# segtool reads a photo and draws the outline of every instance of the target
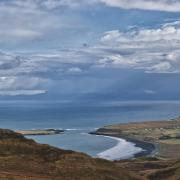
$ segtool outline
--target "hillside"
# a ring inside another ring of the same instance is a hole
[[[179,180],[180,174],[180,158],[179,160],[175,160],[169,159],[168,160],[156,158],[154,157],[142,157],[144,158],[140,158],[129,160],[124,160],[115,162],[121,167],[125,168],[131,172],[138,174],[144,178],[146,178],[149,180]]]
[[[138,180],[142,178],[137,177],[132,173],[130,173],[126,170],[115,163],[100,159],[94,159],[84,154],[71,151],[63,150],[47,145],[43,145],[39,144],[32,140],[27,139],[22,135],[9,130],[0,129],[0,179],[4,179],[27,180],[45,180],[43,179],[52,180],[110,180],[127,180],[136,179]]]

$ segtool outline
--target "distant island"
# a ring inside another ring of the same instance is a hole
[[[31,135],[51,135],[60,134],[64,133],[65,130],[53,129],[35,129],[33,130],[21,130],[15,131],[18,133],[26,136]]]

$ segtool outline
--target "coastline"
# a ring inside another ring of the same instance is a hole
[[[117,142],[115,146],[109,148],[102,151],[95,155],[97,157],[105,159],[112,161],[122,160],[135,158],[145,156],[154,156],[155,152],[157,152],[156,146],[155,144],[142,141],[132,138],[125,137],[115,134],[117,135],[112,135],[104,133],[100,133],[95,131],[95,132],[88,133],[91,135],[102,136],[113,139]],[[41,129],[25,130],[17,131],[17,133],[19,133],[25,136],[29,136],[29,135],[33,136],[46,135],[50,135],[61,134],[65,131],[63,130],[48,128],[46,129]]]
[[[135,153],[134,153],[132,157],[128,157],[125,159],[130,159],[142,157],[150,157],[148,156],[152,157],[155,156],[158,152],[158,145],[154,143],[148,142],[147,142],[133,138],[123,136],[119,135],[111,135],[104,133],[95,132],[91,132],[88,134],[95,135],[108,137],[112,137],[122,139],[130,143],[132,143],[136,146],[134,147],[141,148],[142,150],[142,151]]]
[[[117,137],[108,136],[100,135],[95,135],[97,136],[101,136],[112,139],[117,141],[117,144],[114,146],[101,152],[97,154],[97,157],[108,160],[113,161],[129,159],[134,158],[134,155],[139,153],[143,151],[144,150],[140,147],[137,147],[134,143],[127,141],[124,139]]]
[[[161,158],[171,159],[175,159],[180,156],[179,152],[180,150],[180,117],[176,117],[178,118],[168,120],[152,121],[137,122],[133,122],[121,124],[117,124],[105,126],[101,128],[96,131],[90,133],[90,134],[99,135],[110,136],[124,139],[137,145],[136,146],[136,147],[140,147],[145,150],[139,153],[135,154],[135,157],[143,157],[141,156],[148,157],[153,157],[155,156]]]

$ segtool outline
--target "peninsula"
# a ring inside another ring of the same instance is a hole
[[[95,132],[93,132],[90,134],[103,135],[117,137],[125,139],[136,144],[136,146],[143,148],[145,150],[140,153],[136,154],[133,159],[121,160],[114,162],[119,165],[119,166],[128,170],[132,173],[136,173],[140,176],[149,180],[179,180],[180,174],[180,117],[174,119],[161,121],[151,121],[132,123],[123,124],[109,125],[99,129]]]
[[[56,129],[35,129],[33,130],[21,130],[15,131],[18,133],[26,136],[31,135],[51,135],[60,134],[64,133],[64,130]]]
[[[146,150],[140,155],[149,155],[161,157],[166,158],[175,158],[180,157],[180,117],[174,119],[161,121],[151,121],[132,123],[122,124],[112,125],[106,126],[97,130],[96,132],[92,132],[91,134],[103,135],[110,136],[119,137],[135,143],[136,145],[141,147]]]

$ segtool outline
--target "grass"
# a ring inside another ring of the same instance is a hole
[[[115,164],[115,163],[100,159],[94,159],[89,156],[85,154],[71,151],[63,150],[47,145],[38,144],[35,141],[24,138],[21,134],[14,133],[13,131],[0,129],[0,179],[9,179],[28,180],[34,179],[38,180],[45,179],[54,180],[52,179],[65,180],[117,180],[121,179],[123,180],[140,179],[132,173],[131,173]]]
[[[164,140],[159,141],[160,143],[171,144],[180,145],[180,139],[172,138],[174,139]]]

